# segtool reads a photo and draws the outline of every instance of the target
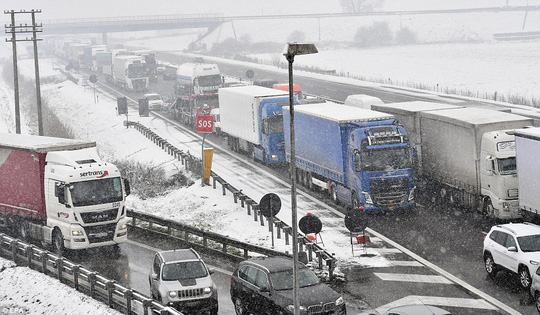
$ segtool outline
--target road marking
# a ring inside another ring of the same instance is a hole
[[[482,299],[454,298],[445,297],[425,296],[408,296],[401,299],[392,302],[377,308],[375,310],[379,314],[383,314],[390,309],[396,307],[406,305],[432,305],[444,307],[456,307],[463,308],[476,309],[499,310],[497,308],[486,301]],[[360,314],[361,315],[372,314],[372,312],[368,312]]]
[[[449,280],[442,276],[434,275],[407,274],[387,273],[374,273],[376,276],[385,281],[390,281],[411,282],[426,283],[449,284],[453,284],[453,282]]]
[[[390,260],[388,261],[391,267],[392,266],[401,266],[418,267],[424,267],[424,265],[423,265],[417,261],[402,261]]]

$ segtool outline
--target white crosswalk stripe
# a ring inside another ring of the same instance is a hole
[[[454,283],[444,277],[435,275],[431,275],[409,274],[387,273],[374,273],[376,276],[385,281],[392,281],[409,282],[430,283],[449,284]]]

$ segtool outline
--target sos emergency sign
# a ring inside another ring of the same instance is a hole
[[[199,133],[212,133],[213,130],[214,118],[212,115],[199,115],[197,116],[196,127],[196,131]]]

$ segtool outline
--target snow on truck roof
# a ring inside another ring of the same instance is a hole
[[[463,108],[449,109],[445,109],[437,111],[427,111],[421,113],[422,117],[438,120],[452,121],[456,124],[461,125],[482,125],[505,122],[518,121],[524,121],[528,120],[532,121],[531,119],[521,116],[505,112],[483,108],[465,107]]]
[[[224,88],[220,88],[218,91],[219,95],[224,92],[230,92],[238,94],[247,95],[254,97],[277,96],[289,96],[288,92],[271,88],[263,87],[261,86],[251,85],[249,86],[241,86]]]
[[[417,112],[431,110],[452,109],[457,108],[461,108],[461,106],[451,105],[452,104],[441,103],[422,101],[412,101],[410,102],[387,103],[385,104],[375,105],[375,108],[379,107],[384,108],[391,108],[401,112]]]
[[[531,139],[535,140],[540,141],[540,127],[536,127],[538,128],[533,128],[519,129],[515,130],[515,136],[519,136],[519,137]]]
[[[340,123],[358,122],[389,119],[395,118],[393,115],[376,111],[350,106],[329,102],[325,103],[316,104],[296,105],[294,108],[295,112],[322,118]]]
[[[8,133],[0,133],[0,148],[8,148],[24,150],[40,153],[44,153],[52,151],[70,150],[96,147],[96,143],[87,141],[60,138],[29,135],[24,135]]]

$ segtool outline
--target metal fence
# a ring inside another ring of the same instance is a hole
[[[256,201],[245,194],[239,189],[233,186],[214,172],[211,172],[212,184],[213,189],[217,189],[217,182],[221,187],[223,195],[226,195],[228,190],[231,193],[235,203],[240,202],[242,207],[247,209],[247,215],[253,216],[254,222],[259,222],[262,226],[267,225],[270,231],[275,230],[278,239],[283,236],[288,246],[292,237],[292,228],[278,219],[270,220],[263,216],[259,210],[259,205]],[[132,215],[137,216],[132,223],[133,226],[140,226],[136,220],[145,220],[150,224],[157,224],[163,228],[167,229],[167,235],[170,235],[172,229],[180,231],[186,235],[195,235],[202,238],[202,241],[210,239],[219,243],[222,251],[227,253],[227,247],[233,247],[240,248],[243,252],[243,257],[247,258],[250,251],[256,252],[260,254],[267,255],[267,250],[260,247],[257,250],[254,245],[246,244],[242,246],[238,246],[239,241],[220,236],[218,234],[201,230],[177,223],[148,215],[128,211],[128,215]],[[126,123],[140,132],[169,154],[181,161],[185,168],[195,174],[201,174],[202,160],[180,150],[148,128],[137,122],[130,121]],[[309,261],[317,260],[319,269],[328,269],[329,277],[332,280],[336,262],[335,256],[316,243],[300,233],[296,236],[298,240],[299,252],[307,251],[307,257]],[[273,251],[270,254],[274,255],[278,253]]]
[[[106,304],[111,308],[129,315],[151,315],[155,314],[166,315],[181,315],[183,314],[171,308],[164,306],[151,298],[132,289],[124,287],[118,284],[113,280],[108,279],[93,271],[85,268],[66,259],[55,255],[50,252],[28,244],[4,234],[0,232],[0,256],[10,259],[17,263],[41,272],[46,275],[53,276],[63,283]]]

